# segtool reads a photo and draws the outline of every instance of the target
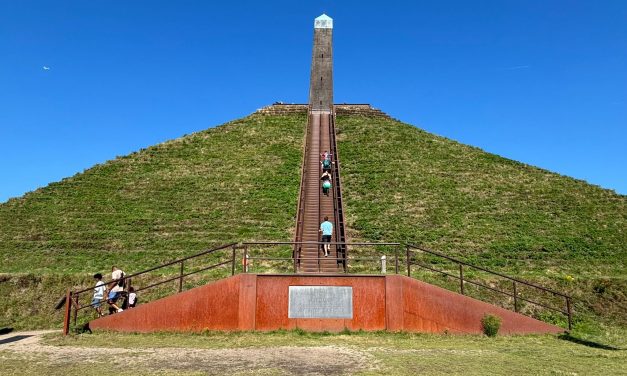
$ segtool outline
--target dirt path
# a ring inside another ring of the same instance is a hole
[[[73,364],[113,364],[123,367],[132,367],[136,369],[151,369],[157,371],[197,371],[209,375],[246,373],[263,371],[275,374],[298,375],[345,375],[364,369],[372,369],[374,361],[371,355],[351,348],[338,346],[306,347],[283,346],[259,348],[207,349],[169,348],[144,348],[140,349],[118,348],[99,348],[64,346],[52,346],[41,343],[41,336],[51,331],[14,333],[0,337],[0,344],[3,337],[29,336],[16,341],[0,345],[0,351],[18,356],[26,361],[44,361],[54,365]]]

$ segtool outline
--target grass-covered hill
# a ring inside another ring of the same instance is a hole
[[[256,115],[151,147],[93,167],[83,172],[0,205],[0,326],[11,325],[17,328],[58,326],[62,315],[51,308],[67,286],[91,283],[90,277],[93,273],[109,271],[112,265],[118,265],[128,272],[136,272],[184,256],[193,254],[215,245],[244,240],[284,240],[292,237],[300,179],[303,139],[306,126],[306,114],[278,117]]]
[[[339,150],[342,164],[343,191],[346,202],[347,222],[355,239],[386,240],[397,239],[430,247],[481,265],[531,277],[565,275],[576,277],[627,277],[627,197],[585,182],[500,157],[426,132],[391,119],[337,116]]]
[[[72,273],[106,269],[110,264],[133,265],[133,270],[139,270],[222,243],[255,239],[291,239],[300,181],[300,168],[306,115],[286,117],[253,116],[157,145],[94,167],[76,175],[0,205],[0,252],[2,273]]]
[[[131,273],[217,244],[250,240],[291,240],[297,203],[306,114],[288,112],[282,115],[252,115],[231,123],[160,144],[108,162],[0,205],[0,326],[43,327],[58,325],[59,313],[50,320],[50,307],[68,285],[88,280],[91,273],[108,270],[112,264],[120,265]],[[625,301],[625,286],[627,198],[586,183],[506,159],[431,134],[389,118],[338,114],[337,123],[347,221],[351,240],[385,241],[410,241],[463,258],[474,263],[562,288],[567,275],[572,287],[586,294],[601,293],[614,301]]]

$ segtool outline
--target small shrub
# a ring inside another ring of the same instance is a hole
[[[497,316],[486,314],[481,321],[484,334],[489,337],[495,337],[500,329],[501,322],[501,318]]]

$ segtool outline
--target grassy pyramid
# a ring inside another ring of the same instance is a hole
[[[235,241],[260,240],[286,241],[292,238],[299,187],[306,114],[289,112],[280,115],[258,114],[142,150],[93,167],[88,170],[0,205],[0,296],[6,304],[0,305],[0,326],[43,327],[57,324],[58,314],[50,321],[50,307],[67,286],[88,283],[91,273],[108,270],[112,264],[122,265],[128,272],[137,271],[219,244]],[[412,242],[456,256],[470,262],[586,296],[602,294],[613,302],[625,303],[627,197],[580,181],[506,159],[426,132],[388,117],[360,115],[337,116],[338,145],[341,161],[346,216],[350,240]]]

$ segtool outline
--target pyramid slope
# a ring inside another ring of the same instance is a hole
[[[297,114],[278,118],[256,115],[154,146],[91,168],[84,172],[0,205],[0,256],[3,260],[0,272],[68,273],[108,270],[111,264],[127,265],[134,270],[140,270],[221,243],[251,239],[285,240],[290,238],[300,181],[299,176],[306,116]]]
[[[138,271],[220,243],[250,240],[288,240],[292,238],[299,184],[306,115],[302,110],[279,114],[256,114],[224,125],[157,145],[94,167],[76,175],[0,205],[0,278],[0,324],[22,328],[49,327],[60,322],[60,314],[51,319],[49,308],[69,284],[84,285],[95,271],[106,271],[113,264],[121,265],[128,271]],[[351,240],[389,240],[410,241],[458,256],[471,262],[589,297],[599,291],[616,302],[627,302],[625,281],[627,197],[580,181],[506,159],[431,134],[383,116],[367,116],[367,111],[354,115],[337,115],[337,126],[347,224]],[[599,312],[609,306],[602,300]],[[41,307],[31,304],[41,300]]]
[[[342,163],[342,175],[348,227],[354,240],[405,240],[461,257],[477,264],[519,274],[542,275],[559,278],[565,273],[579,276],[624,276],[627,259],[627,197],[588,183],[500,157],[423,131],[392,119],[337,116],[338,146]]]

